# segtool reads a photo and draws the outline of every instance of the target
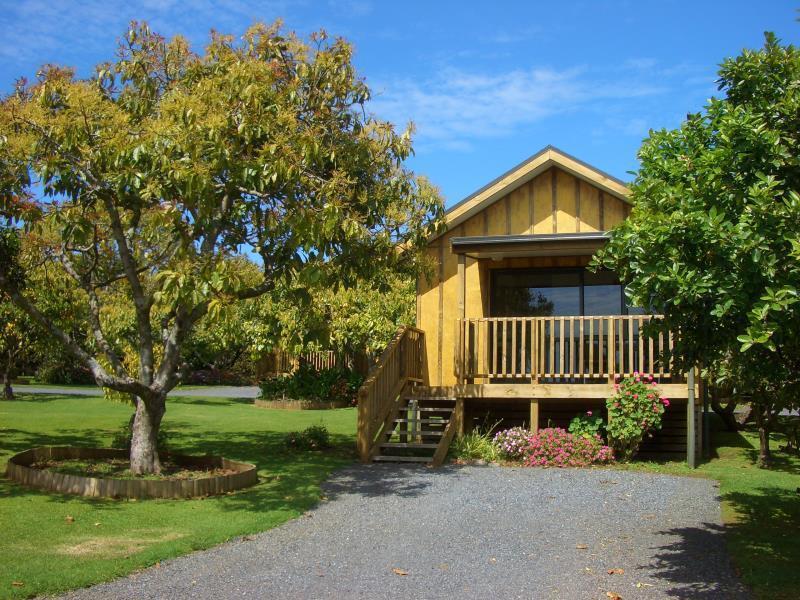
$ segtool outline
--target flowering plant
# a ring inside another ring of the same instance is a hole
[[[591,410],[588,411],[573,418],[569,425],[568,431],[573,434],[581,437],[590,438],[601,435],[601,432],[604,427],[603,418]]]
[[[528,446],[531,432],[521,427],[516,427],[510,429],[498,432],[494,438],[494,443],[497,447],[502,457],[511,460],[521,460],[524,456],[525,450]]]
[[[499,432],[495,437],[495,443],[504,457],[514,460],[519,460],[526,466],[578,467],[596,463],[604,463],[613,460],[613,451],[607,446],[603,445],[602,440],[599,436],[584,437],[572,434],[560,428],[544,428],[535,433],[519,428]]]
[[[633,377],[625,378],[614,384],[615,392],[606,402],[609,419],[606,427],[609,444],[614,450],[617,457],[624,461],[630,460],[637,452],[645,435],[652,435],[652,431],[660,429],[662,424],[662,416],[670,401],[662,396],[652,375],[634,373]]]

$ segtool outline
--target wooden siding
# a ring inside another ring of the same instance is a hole
[[[418,283],[417,326],[425,332],[427,363],[426,382],[432,385],[451,385],[456,382],[454,373],[458,304],[457,258],[450,250],[450,239],[455,236],[505,235],[568,233],[600,231],[609,229],[623,220],[629,212],[630,206],[618,198],[560,169],[554,167],[512,190],[453,229],[432,241],[427,252],[433,264],[432,277],[421,277]],[[466,264],[465,317],[480,318],[488,316],[489,304],[489,285],[491,270],[499,268],[578,267],[588,264],[589,256],[561,257],[512,258],[495,261],[480,261],[467,257]]]

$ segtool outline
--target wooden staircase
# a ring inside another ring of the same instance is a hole
[[[463,403],[455,398],[437,396],[423,384],[425,379],[424,350],[424,331],[411,327],[401,327],[360,389],[358,396],[358,452],[362,461],[422,463],[438,466],[444,461],[451,442],[460,425],[463,413]]]
[[[450,440],[445,435],[452,420],[456,405],[456,398],[419,396],[413,395],[405,395],[399,403],[397,415],[381,433],[381,439],[371,459],[376,462],[408,462],[433,463],[440,448],[446,441],[446,445],[441,451],[446,455]]]

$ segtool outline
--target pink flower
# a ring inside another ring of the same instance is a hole
[[[662,400],[664,406],[667,407],[670,405],[669,399],[665,398]]]
[[[636,399],[638,399],[638,394],[633,394],[633,398]]]
[[[593,414],[591,410],[590,410],[586,412],[587,416],[592,416],[592,414]]]

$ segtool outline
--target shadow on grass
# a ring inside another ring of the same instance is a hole
[[[218,407],[240,405],[253,404],[254,399],[246,397],[221,397],[199,396],[178,396],[170,395],[167,399],[167,408],[171,404],[184,404],[189,405],[212,406]]]
[[[96,392],[95,394],[78,392],[65,394],[61,393],[39,393],[15,392],[13,400],[0,400],[0,403],[13,403],[18,402],[35,403],[39,404],[44,403],[48,403],[63,400],[67,398],[73,399],[78,398],[90,398],[95,399],[102,396]]]
[[[666,591],[669,597],[693,599],[750,598],[744,585],[738,581],[726,550],[725,528],[719,525],[707,523],[700,527],[675,528],[658,533],[678,539],[656,549],[653,577],[676,585]]]
[[[797,598],[797,591],[800,587],[800,498],[800,491],[783,487],[770,486],[757,488],[747,492],[740,491],[725,493],[723,497],[735,511],[735,516],[726,528],[730,545],[735,547],[738,560],[737,565],[745,579],[767,593],[766,597],[778,599]]]

